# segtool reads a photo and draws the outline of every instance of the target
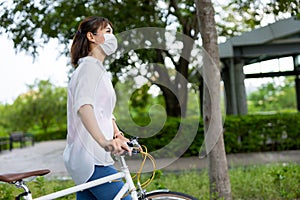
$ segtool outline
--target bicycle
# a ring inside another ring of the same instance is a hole
[[[184,193],[179,192],[171,191],[167,189],[161,190],[157,190],[146,192],[145,188],[149,185],[154,178],[155,174],[156,164],[154,159],[147,151],[146,147],[143,148],[138,142],[137,138],[133,138],[127,145],[132,149],[132,153],[135,154],[141,153],[143,157],[141,165],[137,173],[133,176],[132,176],[128,167],[125,160],[125,155],[117,156],[117,160],[119,161],[120,165],[120,172],[112,175],[108,176],[89,182],[74,186],[55,192],[36,198],[34,200],[46,200],[59,198],[86,189],[109,182],[121,179],[124,179],[124,186],[122,187],[114,198],[114,200],[119,200],[125,195],[131,195],[132,200],[157,200],[162,199],[169,200],[167,199],[180,200],[196,200],[197,198]],[[27,185],[24,179],[32,177],[43,176],[51,172],[49,169],[44,169],[40,170],[31,171],[20,173],[6,174],[0,175],[0,181],[8,183],[13,184],[18,188],[21,188],[25,191],[16,197],[16,200],[21,200],[22,198],[26,200],[33,200],[31,192]],[[153,167],[153,171],[151,177],[142,184],[140,181],[142,170],[147,158],[152,162]],[[134,183],[134,178],[137,178],[136,187]]]

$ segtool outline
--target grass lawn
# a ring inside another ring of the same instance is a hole
[[[300,165],[295,163],[286,163],[284,164],[277,164],[259,165],[244,167],[238,167],[229,169],[232,193],[233,200],[252,199],[281,200],[292,199],[300,199]],[[206,170],[198,171],[189,170],[176,173],[166,173],[162,171],[158,171],[153,182],[147,187],[147,191],[166,188],[175,191],[186,193],[201,199],[209,199],[209,182],[208,173]],[[33,193],[33,197],[37,197],[46,194],[72,186],[73,182],[69,180],[65,181],[59,180],[46,180],[43,178],[38,178],[28,183]],[[14,199],[14,197],[20,190],[11,185],[5,184],[0,184],[0,200],[6,200]],[[75,195],[68,195],[70,196],[60,199],[75,199]],[[146,174],[147,179],[148,174]]]

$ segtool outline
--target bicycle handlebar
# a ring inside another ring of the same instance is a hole
[[[133,137],[135,138],[131,138],[129,142],[127,142],[127,144],[132,151],[132,154],[136,154],[140,153],[141,146],[140,145],[138,142],[138,137]]]

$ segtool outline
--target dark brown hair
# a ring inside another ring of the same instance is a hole
[[[72,45],[71,48],[71,64],[75,67],[73,68],[77,68],[79,59],[88,55],[90,51],[90,43],[86,35],[88,32],[95,33],[97,32],[98,28],[104,29],[108,24],[112,26],[111,22],[107,19],[103,17],[91,16],[86,18],[79,24],[79,25],[78,29],[73,39]]]

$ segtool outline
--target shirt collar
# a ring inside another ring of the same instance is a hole
[[[85,56],[87,57],[83,57],[79,59],[78,64],[80,64],[85,61],[88,61],[96,63],[98,65],[105,70],[106,70],[104,67],[102,62],[94,57],[90,56]]]

